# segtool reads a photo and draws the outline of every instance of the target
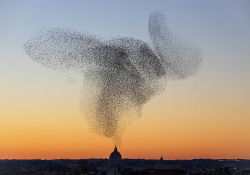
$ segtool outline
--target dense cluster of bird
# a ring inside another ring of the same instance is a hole
[[[91,129],[98,134],[113,139],[114,143],[119,146],[121,142],[122,135],[127,125],[137,118],[141,116],[142,107],[157,94],[163,91],[168,80],[186,78],[195,74],[200,66],[202,61],[201,52],[199,48],[181,37],[175,34],[167,27],[165,17],[159,12],[152,12],[149,18],[149,34],[152,41],[153,48],[144,41],[130,37],[114,37],[107,40],[90,34],[73,30],[57,28],[49,29],[43,29],[37,34],[24,44],[24,50],[32,59],[43,66],[62,72],[75,71],[83,75],[83,81],[82,96],[80,104],[83,115],[89,123]]]

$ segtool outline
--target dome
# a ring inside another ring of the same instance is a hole
[[[114,150],[110,155],[109,160],[109,164],[112,165],[116,165],[121,163],[122,157],[120,153],[118,152],[116,146]]]
[[[121,154],[117,151],[117,148],[115,147],[114,151],[111,153],[109,159],[116,159],[121,160],[122,158]]]

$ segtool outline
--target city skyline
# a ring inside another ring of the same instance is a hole
[[[181,81],[169,81],[164,92],[156,96],[143,107],[142,116],[127,127],[123,135],[121,147],[118,148],[124,158],[134,158],[158,159],[162,156],[166,159],[193,159],[197,158],[228,159],[250,159],[250,141],[249,137],[250,111],[250,67],[249,53],[250,37],[249,33],[250,25],[250,3],[246,1],[208,1],[204,2],[196,1],[147,1],[143,3],[139,1],[104,1],[73,1],[9,1],[1,0],[0,5],[0,126],[0,159],[31,159],[38,158],[45,159],[64,158],[107,158],[114,147],[112,140],[98,135],[90,131],[86,121],[82,116],[79,106],[82,76],[74,73],[64,74],[40,66],[26,55],[22,45],[41,28],[67,28],[109,38],[114,36],[133,37],[150,43],[148,31],[148,17],[152,11],[161,11],[166,17],[168,26],[176,33],[180,35],[199,46],[203,53],[203,63],[197,75]]]

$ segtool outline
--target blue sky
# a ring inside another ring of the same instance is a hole
[[[46,27],[54,27],[71,28],[87,32],[92,34],[109,37],[120,35],[121,36],[129,36],[144,40],[148,42],[150,41],[147,27],[149,14],[153,11],[162,11],[166,17],[169,27],[175,32],[195,43],[201,47],[205,55],[212,54],[220,55],[220,59],[217,63],[222,62],[230,68],[235,68],[240,70],[250,63],[248,58],[249,52],[248,48],[250,39],[249,35],[250,23],[250,5],[249,1],[183,1],[179,0],[175,1],[89,1],[46,1],[10,0],[11,1],[0,0],[0,44],[1,54],[7,53],[21,48],[23,43],[36,32],[39,28]],[[211,58],[204,59],[205,62],[216,61]],[[235,67],[239,61],[241,66]]]

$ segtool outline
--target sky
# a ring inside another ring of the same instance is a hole
[[[108,158],[114,147],[113,141],[91,132],[86,121],[82,116],[79,105],[81,94],[81,75],[73,74],[76,83],[71,83],[67,81],[72,75],[64,74],[40,66],[26,55],[22,45],[31,38],[39,29],[47,27],[51,28],[55,27],[73,29],[108,38],[115,36],[133,37],[150,43],[148,31],[148,19],[151,11],[161,11],[166,17],[168,26],[176,33],[182,36],[200,47],[203,53],[203,63],[196,76],[178,81],[169,81],[164,92],[155,97],[144,106],[141,117],[126,128],[119,151],[123,158],[135,158],[158,159],[162,156],[166,159],[225,158],[245,158],[250,159],[250,65],[250,1],[244,0],[233,1],[229,0],[206,1],[190,0],[165,1],[161,0],[130,0],[82,1],[42,0],[0,0],[0,159],[29,159],[38,158],[43,159],[66,158]]]

